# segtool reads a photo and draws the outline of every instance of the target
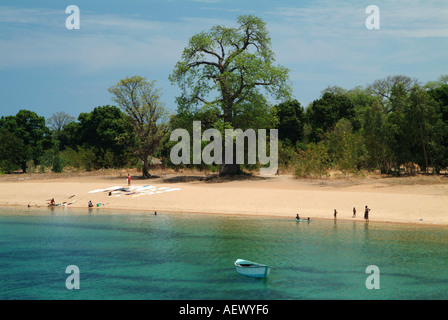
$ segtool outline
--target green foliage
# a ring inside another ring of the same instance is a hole
[[[275,122],[270,106],[267,102],[268,96],[278,100],[289,100],[291,93],[291,89],[289,85],[288,70],[284,67],[276,65],[266,24],[263,20],[251,15],[237,17],[238,28],[231,28],[216,26],[208,31],[204,31],[192,37],[183,52],[181,61],[176,64],[173,72],[169,78],[172,83],[178,85],[182,91],[182,95],[178,99],[178,116],[189,116],[194,115],[200,117],[207,114],[211,116],[204,126],[211,124],[220,131],[225,127],[236,129],[253,128],[251,129],[270,128],[265,126]],[[237,167],[223,164],[220,170],[220,174],[232,173]]]
[[[56,173],[60,173],[63,171],[64,167],[64,161],[61,156],[59,150],[57,141],[56,140],[55,145],[52,149],[50,149],[45,151],[43,155],[39,158],[39,163],[41,164],[41,168],[40,170],[41,172],[45,172],[45,168],[47,167],[51,168],[51,171]]]
[[[383,173],[390,172],[391,166],[391,157],[392,153],[389,149],[388,139],[390,134],[386,134],[386,119],[387,115],[379,101],[374,101],[372,105],[365,109],[362,119],[362,127],[361,131],[364,141],[364,146],[366,150],[366,169],[373,169],[378,168]]]
[[[313,142],[317,142],[323,139],[325,132],[332,129],[339,120],[343,118],[353,121],[355,114],[355,106],[352,100],[345,94],[340,93],[324,92],[321,98],[313,101],[306,111],[306,116],[311,126],[311,130],[309,140]]]
[[[5,128],[0,129],[0,171],[7,173],[11,173],[21,168],[23,161],[26,161],[26,147],[24,141]]]
[[[438,104],[441,116],[443,120],[443,121],[448,122],[448,84],[441,84],[427,91],[427,92],[432,99]]]
[[[119,168],[124,167],[131,161],[132,155],[132,148],[135,143],[135,133],[131,124],[126,115],[118,107],[106,105],[97,107],[89,113],[81,113],[78,118],[78,122],[73,122],[65,126],[58,136],[61,140],[62,150],[68,147],[77,150],[90,150],[93,154],[91,158],[85,164],[77,166],[86,167],[93,169],[106,168]]]
[[[437,105],[427,92],[419,86],[415,85],[411,88],[407,89],[402,83],[397,83],[392,87],[390,96],[389,111],[386,116],[382,134],[385,138],[389,157],[390,167],[397,171],[401,165],[408,163],[416,163],[423,168],[429,168],[431,159],[428,147],[433,142],[433,125],[440,116]]]
[[[112,96],[112,100],[116,102],[121,109],[126,113],[128,120],[135,130],[134,142],[132,149],[136,155],[143,163],[142,171],[143,177],[150,178],[148,158],[154,154],[160,146],[162,141],[168,132],[168,127],[167,123],[169,115],[160,98],[160,90],[155,87],[155,81],[147,81],[144,77],[138,76],[133,76],[121,80],[115,85],[108,89]]]
[[[312,143],[307,146],[306,150],[300,151],[296,166],[295,173],[296,177],[320,178],[327,175],[328,171],[330,167],[330,163],[327,148],[324,143],[320,142],[318,143]]]
[[[416,163],[424,170],[431,167],[437,172],[447,167],[448,147],[448,86],[442,81],[421,87],[415,79],[399,75],[377,80],[365,89],[358,87],[349,91],[336,87],[331,87],[324,90],[320,99],[314,101],[306,110],[306,122],[303,127],[304,139],[321,143],[321,149],[316,148],[316,143],[309,145],[300,159],[297,174],[301,176],[313,176],[308,172],[320,172],[309,163],[315,154],[320,150],[325,158],[324,162],[316,162],[315,166],[320,169],[324,167],[328,170],[333,167],[340,170],[352,172],[364,168],[369,169],[380,169],[382,173],[399,174],[401,166],[414,168]]]
[[[68,148],[61,152],[60,156],[62,161],[68,167],[90,171],[96,168],[95,156],[95,152],[91,148],[87,148],[78,146],[76,149]]]
[[[271,49],[271,43],[265,23],[262,19],[250,15],[238,17],[237,21],[239,26],[235,28],[229,28],[221,26],[215,26],[209,32],[204,31],[193,36],[184,50],[181,61],[177,63],[173,72],[170,76],[170,80],[178,85],[184,91],[182,96],[188,104],[196,104],[200,102],[206,105],[219,105],[223,112],[224,121],[232,123],[234,106],[240,103],[253,100],[258,94],[258,88],[263,87],[271,95],[278,99],[289,96],[290,89],[287,83],[288,70],[283,67],[274,65],[274,55]],[[218,94],[209,103],[206,99],[213,94]]]
[[[384,78],[376,80],[371,84],[367,87],[367,91],[380,102],[385,112],[389,113],[393,111],[392,103],[394,102],[394,93],[396,97],[398,87],[401,87],[404,91],[409,92],[414,85],[418,85],[417,79],[413,79],[407,76],[403,75],[394,75],[392,76],[388,76]]]
[[[109,89],[120,108],[112,106],[100,106],[88,113],[81,113],[76,121],[63,112],[54,114],[49,120],[52,131],[47,128],[44,118],[29,110],[20,110],[15,116],[5,116],[0,119],[0,173],[11,173],[19,170],[35,172],[62,172],[67,166],[81,170],[94,170],[104,168],[119,168],[131,165],[141,168],[145,176],[149,176],[148,167],[152,157],[161,157],[165,165],[174,167],[169,161],[171,148],[178,143],[169,139],[169,132],[179,128],[187,129],[191,138],[193,121],[201,121],[201,131],[212,128],[219,130],[223,136],[226,129],[260,129],[279,128],[279,164],[282,169],[293,169],[297,177],[323,177],[333,169],[349,174],[363,169],[376,170],[390,174],[400,174],[400,167],[418,168],[439,173],[448,167],[448,75],[421,86],[418,81],[402,75],[392,76],[377,80],[365,88],[359,87],[349,90],[334,86],[323,90],[320,98],[315,100],[304,110],[297,100],[291,100],[288,82],[288,71],[282,67],[275,66],[266,25],[261,19],[251,16],[243,16],[238,19],[239,26],[235,28],[215,27],[192,37],[170,79],[182,88],[182,95],[177,98],[177,113],[169,118],[160,99],[160,91],[154,84],[139,76],[124,79]],[[218,166],[200,163],[188,167],[218,171]],[[260,164],[245,164],[247,170],[257,169]],[[283,101],[274,106],[268,101],[269,97]],[[202,141],[202,148],[208,145],[209,141]]]
[[[368,90],[361,87],[356,87],[346,92],[347,96],[352,102],[354,106],[354,116],[351,120],[352,125],[355,132],[361,129],[364,118],[366,112],[373,104],[378,103],[378,99],[373,96],[374,95],[369,94]]]
[[[435,172],[439,173],[441,169],[448,167],[448,123],[439,118],[432,127],[431,132],[432,140],[428,142],[428,151],[430,155],[434,168]]]
[[[336,124],[333,130],[327,133],[325,143],[327,147],[328,156],[336,166],[336,168],[344,172],[353,172],[359,169],[365,161],[365,147],[362,140],[362,136],[358,133],[353,133],[353,127],[350,121],[343,118]]]
[[[278,119],[278,138],[283,141],[287,140],[294,145],[298,141],[302,141],[304,137],[304,133],[305,115],[304,110],[300,103],[296,100],[289,100],[291,101],[284,102],[276,106],[277,115]]]
[[[0,158],[9,170],[15,170],[18,164],[24,173],[27,171],[27,162],[31,160],[35,163],[39,164],[38,158],[48,149],[52,147],[53,142],[51,137],[50,130],[46,127],[44,118],[29,110],[21,110],[14,116],[8,116],[0,118],[0,131],[9,136],[13,135],[15,138],[12,140],[18,145],[12,147],[10,142],[3,138],[1,142],[4,152]]]
[[[304,149],[300,148],[298,148],[290,143],[288,138],[288,140],[282,141],[284,140],[279,140],[278,153],[278,164],[281,169],[288,169],[295,166],[299,157],[300,151]]]

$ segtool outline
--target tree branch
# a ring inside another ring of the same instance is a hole
[[[222,61],[223,58],[216,53],[212,51],[208,50],[204,48],[203,48],[199,51],[202,51],[206,53],[214,56],[218,58],[218,61]]]
[[[196,95],[196,96],[193,97],[193,99],[196,99],[204,103],[205,104],[209,104],[209,102],[202,98]]]
[[[207,61],[198,61],[188,64],[189,67],[194,67],[202,65],[210,65],[215,67],[220,68],[220,65],[216,63]]]

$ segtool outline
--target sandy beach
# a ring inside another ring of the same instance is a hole
[[[115,192],[111,197],[107,191],[97,191],[112,187],[127,187],[126,177],[128,172],[119,172],[80,174],[21,174],[0,176],[0,206],[46,207],[50,199],[54,198],[56,203],[71,203],[67,207],[86,208],[90,199],[95,207],[100,203],[99,208],[120,209],[132,214],[135,210],[156,211],[160,213],[194,213],[262,215],[294,218],[298,213],[301,218],[322,219],[333,219],[334,208],[338,212],[337,219],[363,222],[364,208],[367,204],[371,210],[369,217],[370,222],[390,222],[441,225],[448,225],[448,178],[444,176],[422,176],[395,178],[297,179],[291,175],[285,175],[264,177],[256,176],[246,176],[224,179],[200,174],[162,173],[155,178],[146,180],[140,179],[138,172],[132,172],[131,186],[149,186],[157,192],[141,194],[128,195],[124,192]],[[352,218],[353,206],[357,211],[356,218]]]

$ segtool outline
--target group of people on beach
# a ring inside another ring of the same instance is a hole
[[[371,209],[366,205],[365,207],[364,214],[364,218],[367,222],[369,219],[369,213]],[[353,213],[352,218],[356,218],[356,209],[357,208],[353,207]],[[333,212],[334,218],[335,220],[337,217],[337,211],[338,210],[334,209],[334,214]]]
[[[301,220],[305,220],[310,221],[310,217],[309,217],[306,219],[301,219],[298,213],[296,216],[296,219],[297,221]]]
[[[366,204],[364,214],[364,218],[367,222],[369,218],[369,211],[371,210]],[[353,213],[352,218],[356,218],[356,209],[357,208],[353,207]],[[335,220],[337,217],[337,211],[338,210],[334,209],[334,213],[333,214]],[[296,214],[296,219],[297,221],[301,220],[299,214]],[[309,216],[307,219],[301,219],[303,220],[307,220],[310,221],[310,220]]]

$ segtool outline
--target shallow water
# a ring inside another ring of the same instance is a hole
[[[47,209],[0,208],[0,299],[118,299],[215,300],[364,299],[448,299],[448,228],[394,224],[315,220],[308,222],[297,222],[293,219],[282,218],[189,214],[154,213],[113,211],[102,208],[87,210],[63,208]],[[233,263],[238,257],[270,265],[272,269],[269,279],[257,279],[245,277],[236,273]],[[80,290],[67,290],[65,268],[74,264],[80,269]],[[371,275],[365,271],[370,264],[379,267],[379,289],[366,289],[366,279]]]

